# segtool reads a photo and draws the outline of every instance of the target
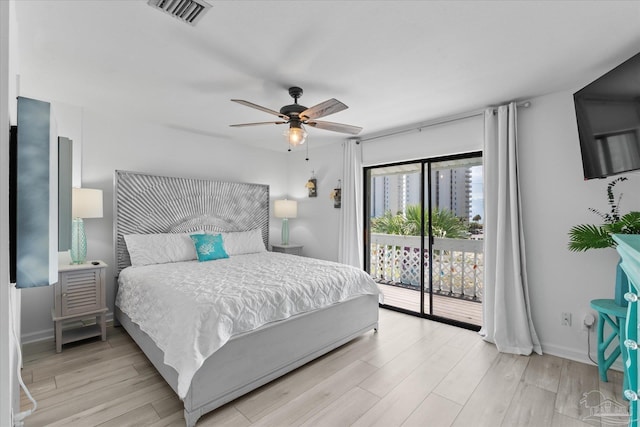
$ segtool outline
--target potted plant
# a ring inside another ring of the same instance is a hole
[[[622,193],[616,198],[613,192],[614,187],[617,183],[628,180],[626,177],[620,177],[608,183],[607,190],[607,196],[609,208],[609,212],[605,213],[593,208],[588,209],[597,215],[603,220],[603,224],[599,225],[589,224],[583,224],[572,227],[569,232],[569,242],[568,247],[570,251],[582,252],[590,249],[609,248],[615,248],[616,242],[610,237],[614,234],[640,234],[640,212],[633,211],[621,216],[620,213],[620,205],[622,197]],[[618,305],[626,305],[623,295],[628,287],[626,276],[618,263],[616,275],[616,285],[615,300]]]

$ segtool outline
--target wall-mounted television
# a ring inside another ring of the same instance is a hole
[[[574,94],[574,99],[584,174],[585,179],[601,178],[640,169],[640,54],[637,54]]]

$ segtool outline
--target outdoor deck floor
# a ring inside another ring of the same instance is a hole
[[[470,301],[434,294],[433,297],[433,314],[439,316],[480,326],[482,326],[482,303]],[[384,295],[384,304],[420,313],[420,299],[421,293],[417,290],[409,289],[390,285],[378,284]],[[425,307],[425,313],[429,313],[429,293],[424,293]]]

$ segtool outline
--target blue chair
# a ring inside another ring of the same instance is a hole
[[[608,382],[607,371],[619,356],[623,354],[623,364],[626,353],[624,345],[624,340],[626,339],[625,326],[625,321],[627,314],[627,308],[619,305],[612,299],[597,299],[590,302],[591,307],[598,312],[597,338],[598,360],[598,368],[600,379],[604,382]],[[607,323],[612,329],[610,334],[605,338],[604,328]],[[607,356],[608,349],[616,337],[618,342]],[[625,374],[624,381],[623,390],[626,389],[627,378]]]

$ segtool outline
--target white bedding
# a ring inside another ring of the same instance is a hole
[[[263,252],[207,262],[190,261],[125,268],[119,275],[119,289],[115,304],[147,333],[164,353],[166,363],[178,372],[178,394],[182,399],[186,396],[193,376],[202,365],[205,359],[225,344],[232,336],[253,330],[265,324],[317,309],[364,294],[380,294],[378,287],[368,274],[357,268],[337,263],[279,253]]]

